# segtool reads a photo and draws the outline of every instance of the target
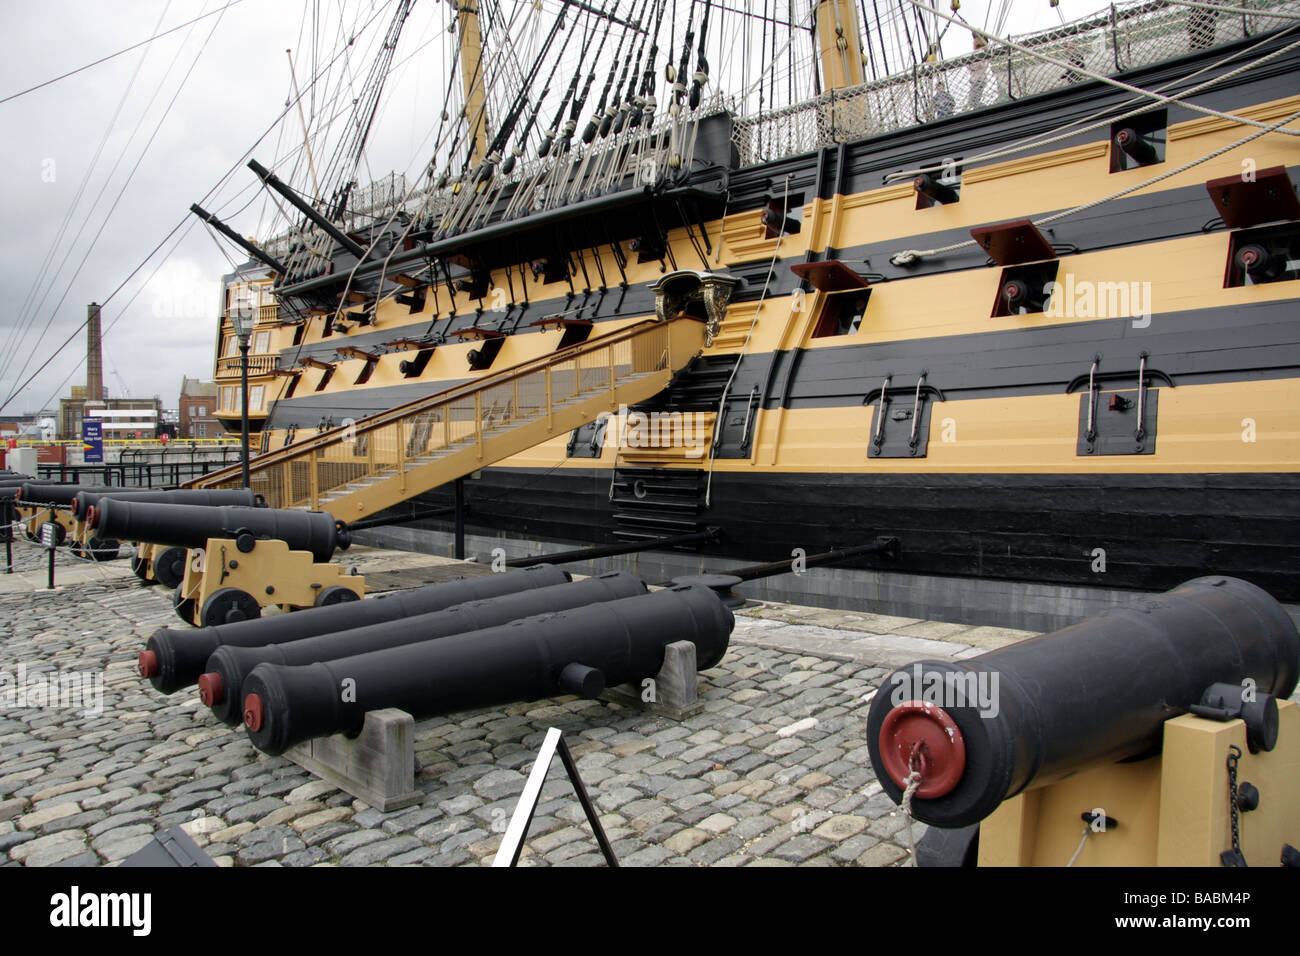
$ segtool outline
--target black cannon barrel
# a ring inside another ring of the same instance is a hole
[[[80,518],[85,515],[89,507],[96,504],[102,497],[125,498],[135,502],[184,504],[208,507],[225,506],[264,507],[264,498],[247,489],[188,489],[166,490],[136,489],[115,489],[108,492],[81,491],[76,494],[71,502],[72,514]]]
[[[87,510],[86,523],[102,537],[194,548],[201,547],[212,537],[236,537],[244,533],[260,538],[281,539],[293,550],[310,551],[318,562],[328,561],[336,548],[346,548],[349,543],[346,528],[328,513],[231,506],[206,507],[193,505],[138,502],[125,498],[104,497]]]
[[[655,676],[662,667],[667,644],[680,640],[693,641],[700,671],[718,664],[725,653],[735,618],[710,588],[685,585],[644,595],[521,619],[505,625],[386,650],[302,666],[259,664],[244,680],[244,724],[255,747],[277,755],[296,742],[334,733],[359,732],[367,711],[394,706],[422,719],[468,709],[569,694],[595,698],[605,687]]]
[[[171,693],[193,684],[203,672],[206,661],[219,646],[258,647],[289,642],[438,611],[458,604],[569,582],[570,574],[550,565],[538,565],[526,569],[457,580],[379,595],[365,600],[303,610],[293,613],[195,629],[158,628],[149,639],[139,658],[139,671],[160,692]]]
[[[242,721],[243,681],[253,668],[264,662],[285,665],[299,665],[327,661],[489,628],[527,617],[645,594],[648,590],[643,580],[625,572],[610,572],[597,577],[456,605],[446,609],[405,619],[264,647],[219,647],[206,662],[207,672],[198,679],[201,700],[224,722],[234,726]]]
[[[0,482],[0,498],[11,501],[16,499],[20,495],[24,481],[13,481],[11,482]]]
[[[70,483],[51,483],[35,481],[24,482],[17,497],[25,504],[58,505],[69,505],[79,492],[86,491],[103,493],[122,490],[120,486],[85,485]]]
[[[1159,751],[1164,720],[1186,713],[1212,684],[1253,682],[1257,693],[1290,696],[1300,673],[1300,634],[1281,605],[1260,588],[1238,579],[1218,576],[1194,579],[1165,594],[1147,597],[1060,630],[957,662],[921,661],[895,671],[878,689],[866,718],[869,753],[883,790],[900,803],[910,768],[923,774],[911,806],[915,818],[939,827],[966,827],[988,816],[1003,800],[1029,787],[1051,782],[1091,763],[1121,760]]]

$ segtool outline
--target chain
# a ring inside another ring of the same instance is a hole
[[[1227,866],[1246,866],[1246,862],[1240,846],[1239,807],[1239,798],[1237,781],[1238,763],[1242,753],[1241,749],[1235,745],[1230,745],[1228,756],[1226,760],[1229,786],[1230,816],[1232,839],[1232,849],[1221,854],[1221,861]]]

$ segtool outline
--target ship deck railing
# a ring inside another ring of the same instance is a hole
[[[1086,74],[1046,61],[1045,57],[1084,68],[1087,72],[1111,76],[1296,24],[1300,0],[1251,0],[1227,5],[1256,10],[1250,14],[1209,11],[1162,0],[1112,4],[1110,10],[1048,30],[1012,39],[1031,53],[992,43],[985,50],[933,63],[919,63],[908,71],[737,120],[733,135],[743,166],[778,160],[839,142],[878,135],[1066,87],[1089,79]]]

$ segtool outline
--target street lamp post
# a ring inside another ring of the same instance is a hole
[[[245,489],[250,488],[249,454],[248,382],[248,364],[249,342],[254,322],[254,314],[251,306],[239,305],[230,312],[231,323],[238,340],[241,359],[241,442],[242,464],[242,484]]]

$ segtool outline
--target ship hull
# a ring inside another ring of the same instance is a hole
[[[1088,588],[1163,591],[1208,571],[1231,574],[1261,586],[1283,602],[1300,603],[1300,474],[1006,475],[848,475],[829,473],[740,475],[714,474],[709,507],[694,520],[724,529],[720,543],[698,549],[698,554],[755,563],[863,544],[882,534],[900,539],[898,558],[863,558],[843,566],[891,573],[998,579]],[[610,543],[620,528],[607,469],[544,471],[497,467],[466,483],[466,529],[472,534],[574,545]],[[420,497],[421,506],[450,507],[455,499],[443,489]],[[450,532],[451,521],[428,520],[412,527]],[[502,540],[509,559],[527,551]]]
[[[468,388],[571,347],[579,325],[592,343],[651,317],[673,318],[658,289],[664,275],[700,271],[738,281],[703,353],[655,399],[618,411],[602,440],[580,428],[483,466],[465,485],[472,549],[504,548],[509,558],[586,544],[637,543],[719,527],[720,543],[660,553],[663,574],[769,561],[897,537],[901,553],[816,572],[841,588],[823,602],[917,616],[1048,628],[1099,609],[1070,595],[1162,591],[1203,573],[1236,574],[1289,603],[1300,603],[1300,356],[1298,272],[1247,283],[1233,262],[1248,242],[1300,249],[1300,214],[1276,198],[1242,219],[1223,207],[1223,183],[1267,175],[1277,198],[1300,176],[1292,139],[1271,135],[1234,145],[1251,131],[1173,101],[1136,118],[1164,152],[1149,166],[1131,166],[1117,153],[1116,129],[1076,127],[1133,109],[1127,93],[1092,82],[1079,84],[946,119],[763,162],[738,132],[744,162],[727,155],[730,119],[706,122],[711,156],[677,192],[614,191],[585,205],[483,226],[453,255],[431,241],[427,274],[351,278],[346,256],[327,274],[279,287],[280,309],[300,323],[277,334],[263,451],[341,442],[330,430],[456,386]],[[1264,123],[1283,123],[1299,109],[1300,54],[1279,37],[1250,38],[1124,74],[1127,83],[1178,92],[1219,74],[1194,102]],[[329,469],[384,478],[361,444],[303,456],[295,466],[332,482]],[[939,206],[925,203],[901,171],[952,162],[960,196]],[[280,507],[337,507],[283,467],[277,478],[253,476]],[[999,255],[974,239],[1027,219],[1042,225],[1030,254]],[[629,412],[682,420],[684,442],[631,442]],[[419,548],[452,531],[450,517],[371,533]],[[1012,309],[1002,298],[1012,280],[1051,293],[1051,304]],[[331,318],[348,296],[374,305],[373,319],[340,330]],[[396,503],[373,495],[339,518],[361,520]],[[418,507],[450,507],[452,486],[413,495]],[[1258,67],[1238,72],[1233,58],[1267,55]],[[479,350],[494,339],[499,352],[483,366]],[[767,213],[798,222],[770,230]],[[810,596],[791,575],[786,594]]]

